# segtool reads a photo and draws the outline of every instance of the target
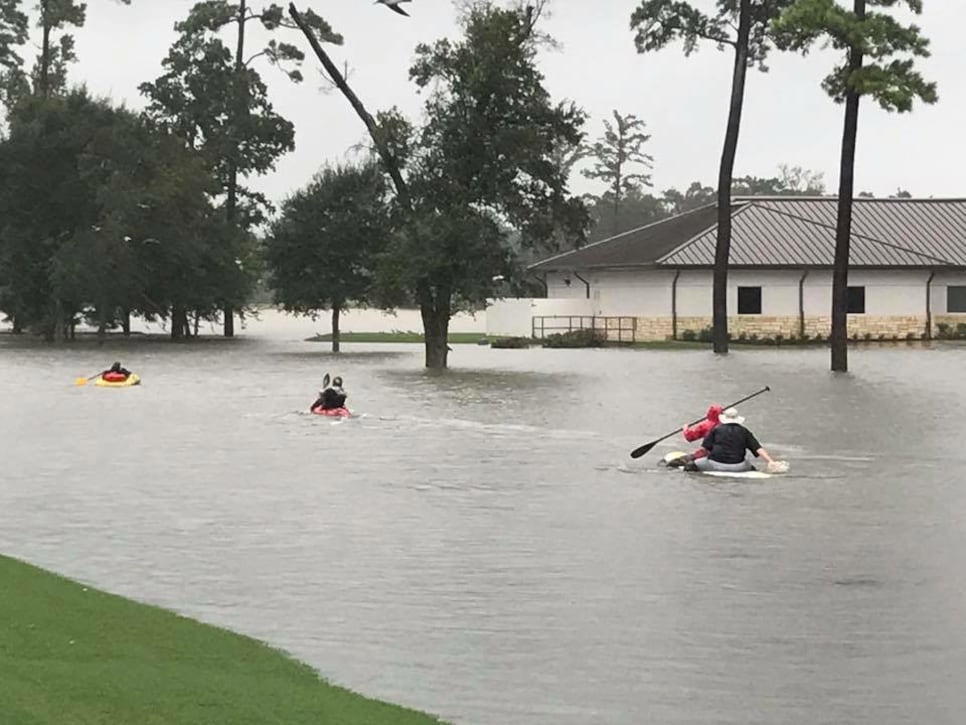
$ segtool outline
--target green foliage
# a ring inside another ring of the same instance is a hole
[[[593,348],[606,346],[606,336],[604,331],[586,328],[546,336],[542,341],[542,346],[546,348]]]
[[[23,58],[18,52],[18,47],[26,43],[28,35],[28,19],[26,15],[20,8],[20,0],[0,0],[0,106],[6,106],[10,104],[22,75]]]
[[[651,186],[650,174],[632,170],[638,168],[648,169],[652,167],[653,158],[643,152],[643,146],[651,137],[644,132],[645,122],[630,114],[623,115],[613,110],[614,124],[604,118],[605,133],[601,138],[589,146],[586,152],[594,161],[592,167],[583,171],[585,177],[603,181],[608,187],[601,199],[612,207],[613,215],[611,227],[613,235],[618,232],[622,202],[625,197],[633,194],[640,199],[643,186]]]
[[[716,9],[713,16],[701,11],[688,2],[680,0],[644,0],[631,15],[631,29],[635,31],[635,45],[640,53],[659,50],[678,40],[682,41],[685,55],[692,55],[702,40],[711,41],[721,50],[738,45],[736,31],[741,2],[737,0],[716,0]],[[749,65],[757,64],[761,70],[766,70],[765,61],[773,45],[770,33],[770,22],[796,0],[771,0],[767,2],[753,2],[750,6],[750,19],[747,57]]]
[[[226,254],[225,226],[209,199],[217,189],[204,156],[185,147],[182,140],[131,113],[77,90],[62,96],[28,98],[11,112],[9,136],[0,143],[0,306],[21,328],[32,327],[49,337],[80,314],[106,328],[113,325],[120,315],[137,311],[150,317],[172,317],[175,310],[213,314],[216,300],[227,294],[244,294],[258,270],[252,263],[254,248],[249,242]]]
[[[266,257],[276,300],[288,311],[310,314],[320,310],[367,304],[373,300],[375,280],[374,263],[388,242],[390,231],[388,192],[384,174],[374,162],[357,167],[341,166],[324,168],[306,188],[298,191],[286,200],[265,241]]]
[[[524,246],[551,243],[560,232],[581,237],[588,221],[584,205],[568,193],[566,170],[560,164],[561,152],[581,144],[584,114],[570,102],[553,103],[537,65],[538,42],[530,13],[522,9],[504,9],[482,2],[469,8],[463,19],[463,37],[418,45],[410,76],[425,95],[425,121],[418,129],[394,112],[381,115],[377,131],[409,177],[402,222],[380,267],[380,278],[387,293],[410,296],[420,305],[427,330],[427,366],[446,367],[446,331],[451,314],[461,309],[479,307],[499,289],[497,279],[508,280],[518,273],[510,231],[518,232]]]
[[[935,103],[938,99],[935,83],[927,82],[914,67],[914,59],[929,57],[928,42],[917,25],[904,25],[885,12],[865,12],[863,18],[843,7],[835,0],[796,0],[774,23],[775,37],[782,48],[806,53],[815,42],[824,37],[833,48],[848,52],[854,49],[863,56],[862,68],[850,71],[847,61],[836,67],[823,81],[823,87],[836,103],[842,103],[849,90],[872,97],[886,111],[909,112],[917,98],[926,103]],[[868,5],[890,8],[903,3],[915,14],[921,14],[923,4],[917,0],[868,0]]]

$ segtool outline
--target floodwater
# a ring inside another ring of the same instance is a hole
[[[418,345],[349,345],[338,359],[304,338],[313,324],[252,323],[242,339],[179,345],[139,342],[57,347],[0,341],[0,551],[116,592],[266,640],[311,664],[332,681],[364,693],[428,711],[456,723],[762,723],[960,723],[966,710],[966,451],[962,445],[966,347],[855,349],[848,376],[830,375],[826,350],[737,350],[722,360],[705,351],[501,350],[459,344],[444,376],[425,373]],[[704,480],[657,466],[660,453],[684,446],[679,436],[636,462],[628,451],[700,415],[709,402],[729,403],[768,384],[773,389],[740,410],[771,453],[791,462],[791,473],[763,481]],[[304,414],[324,372],[343,374],[356,417],[341,423]],[[117,358],[144,376],[141,388],[113,390],[73,386],[73,378],[101,370]]]

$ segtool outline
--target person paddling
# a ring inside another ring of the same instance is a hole
[[[115,361],[109,369],[104,371],[100,374],[101,378],[107,381],[122,381],[127,379],[131,374],[131,372],[123,367],[120,362]]]
[[[310,412],[317,409],[330,410],[344,407],[347,397],[347,395],[342,387],[343,383],[341,376],[336,376],[332,381],[332,385],[327,385],[327,380],[322,384],[326,387],[319,393],[318,399],[310,406]]]
[[[734,407],[724,410],[720,415],[719,424],[711,429],[703,439],[702,446],[708,454],[691,462],[684,467],[689,470],[741,472],[756,469],[746,458],[746,451],[750,451],[756,458],[760,457],[770,464],[775,463],[770,455],[761,445],[753,433],[743,425],[744,419]]]

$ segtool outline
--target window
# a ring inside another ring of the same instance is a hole
[[[847,289],[847,312],[850,314],[865,314],[865,287],[855,287],[849,286]]]
[[[737,287],[738,299],[738,314],[761,314],[762,310],[761,293],[761,286],[757,287]]]
[[[966,286],[947,286],[947,313],[962,313],[966,312]]]

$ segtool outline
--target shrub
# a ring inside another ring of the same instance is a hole
[[[937,337],[940,339],[951,339],[954,333],[952,332],[951,325],[944,323],[937,323]]]
[[[681,340],[692,342],[697,340],[697,334],[694,330],[689,329],[682,331],[681,336]]]
[[[697,339],[701,342],[712,342],[712,327],[706,327],[698,332]]]
[[[955,338],[962,339],[966,338],[966,323],[957,323],[955,331]]]
[[[531,341],[528,337],[501,337],[490,340],[490,347],[498,349],[524,349],[529,348]]]
[[[606,335],[604,331],[587,328],[584,329],[574,330],[564,333],[550,335],[543,339],[542,346],[545,348],[579,348],[600,347],[604,346],[606,339]]]

